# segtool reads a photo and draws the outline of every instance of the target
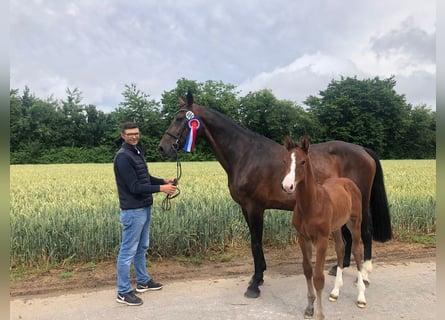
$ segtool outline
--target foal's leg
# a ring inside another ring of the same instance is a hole
[[[299,243],[303,258],[302,264],[304,273],[306,279],[307,287],[307,299],[308,303],[304,313],[304,318],[309,319],[313,317],[314,311],[315,292],[313,284],[313,277],[312,260],[312,244],[309,240],[305,240],[301,237],[299,237]]]
[[[342,273],[343,271],[343,262],[345,251],[345,245],[343,241],[341,228],[332,233],[335,243],[335,249],[337,257],[337,270],[335,282],[335,286],[331,292],[329,298],[330,301],[337,301],[340,291],[340,289],[343,285]]]
[[[324,271],[324,267],[329,238],[329,234],[323,236],[319,236],[316,241],[316,260],[314,274],[313,282],[316,292],[317,299],[316,320],[323,320],[324,318],[322,303],[322,295],[324,287],[325,282]]]
[[[352,240],[352,251],[357,267],[357,287],[358,291],[357,304],[359,308],[366,308],[365,288],[366,289],[363,279],[362,272],[362,265],[363,249],[361,243],[360,221],[354,220],[347,226],[351,228]]]

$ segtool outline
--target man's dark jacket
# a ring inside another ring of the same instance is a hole
[[[163,179],[157,178],[150,175],[148,169],[144,156],[145,154],[145,149],[139,146],[135,147],[125,142],[124,142],[119,150],[116,154],[114,160],[114,172],[118,191],[120,207],[123,210],[134,209],[151,206],[153,203],[152,193],[160,192],[160,185],[165,183]]]

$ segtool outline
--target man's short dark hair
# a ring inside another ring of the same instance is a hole
[[[138,124],[134,122],[126,122],[122,124],[122,133],[125,133],[125,130],[130,129],[132,129],[139,128]]]

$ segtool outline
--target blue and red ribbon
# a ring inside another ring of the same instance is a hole
[[[184,145],[183,150],[186,152],[193,152],[194,150],[195,142],[197,134],[197,131],[200,127],[200,122],[197,118],[193,118],[188,121],[188,125],[190,129],[189,134]]]

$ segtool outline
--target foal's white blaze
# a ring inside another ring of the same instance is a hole
[[[295,156],[294,152],[292,152],[290,158],[291,158],[290,167],[289,173],[285,176],[282,182],[282,186],[285,191],[289,193],[290,193],[294,192],[295,188],[295,175],[296,163]]]

